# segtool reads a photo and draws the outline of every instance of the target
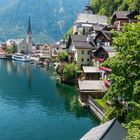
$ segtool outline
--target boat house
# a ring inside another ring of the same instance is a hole
[[[93,98],[102,98],[107,90],[107,86],[106,88],[105,84],[103,80],[79,80],[78,83],[78,92],[79,100],[82,106],[88,106],[88,102],[89,96]]]
[[[99,68],[91,66],[83,66],[83,75],[84,75],[83,79],[88,80],[99,80],[101,78],[102,74],[102,72]]]

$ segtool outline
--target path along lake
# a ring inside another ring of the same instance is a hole
[[[77,98],[75,87],[73,87],[56,82],[56,81],[52,73],[41,68],[36,67],[36,65],[30,65],[32,64],[14,62],[10,61],[0,60],[0,139],[3,140],[77,140],[81,137],[88,131],[99,124],[98,120],[90,114],[90,112],[80,107]]]

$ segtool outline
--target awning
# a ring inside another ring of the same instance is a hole
[[[104,71],[111,72],[112,72],[112,69],[110,68],[104,67],[100,67],[99,69]]]
[[[103,59],[99,58],[98,61],[100,62],[104,62],[105,58],[101,58]]]

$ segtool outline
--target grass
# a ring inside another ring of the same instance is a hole
[[[106,108],[106,102],[102,99],[95,99],[95,100],[101,107]]]

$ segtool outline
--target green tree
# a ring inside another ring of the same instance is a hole
[[[73,34],[73,27],[71,27],[66,33],[64,36],[64,40],[68,40],[69,36]]]
[[[7,47],[5,51],[7,54],[12,54],[17,52],[17,46],[16,45],[12,45],[8,47]]]
[[[110,76],[110,78],[112,82],[112,84],[104,98],[114,101],[114,103],[110,111],[106,112],[106,117],[110,118],[115,117],[116,117],[122,122],[123,122],[127,123],[127,127],[129,134],[127,140],[129,140],[132,138],[136,140],[140,139],[140,127],[137,127],[136,123],[132,124],[136,119],[138,124],[140,124],[140,79],[139,81],[140,75],[140,26],[140,22],[136,23],[130,24],[126,24],[123,28],[122,32],[119,32],[115,33],[115,37],[113,39],[113,44],[117,52],[116,56],[104,62],[103,65],[111,68],[112,69],[112,73]],[[136,131],[139,133],[134,133],[134,131]],[[130,129],[131,124],[132,125],[132,126]]]
[[[62,52],[58,53],[58,59],[59,61],[63,61],[68,62],[68,54],[65,50],[65,52]]]
[[[126,127],[128,131],[128,135],[126,139],[127,140],[140,140],[140,120],[136,120],[134,121],[130,121],[132,122],[128,123]]]
[[[72,79],[76,77],[76,73],[78,69],[76,65],[77,64],[71,63],[69,64],[65,64],[64,66],[63,73],[67,80],[68,79]]]
[[[23,48],[22,50],[21,48],[20,53],[24,54],[25,52]]]
[[[100,14],[110,16],[108,17],[112,16],[113,12],[119,10],[138,10],[139,12],[140,4],[139,0],[92,0],[91,3],[92,9],[93,7],[93,12],[97,14],[97,13]]]

